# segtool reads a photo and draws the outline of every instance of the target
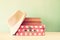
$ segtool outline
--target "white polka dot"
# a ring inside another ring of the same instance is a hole
[[[41,33],[38,33],[38,35],[41,35]]]
[[[34,31],[34,29],[31,30]]]
[[[41,32],[43,32],[43,29],[41,29]]]
[[[23,33],[20,33],[20,35],[23,35]]]
[[[27,35],[27,33],[24,34]]]
[[[26,30],[29,32],[29,29]]]
[[[35,28],[38,28],[38,26],[35,26]]]
[[[28,28],[28,26],[25,27]]]
[[[21,26],[22,29],[24,26]]]
[[[35,30],[38,32],[39,32],[39,29]]]
[[[29,33],[29,35],[32,35],[32,33]]]
[[[33,28],[33,26],[29,26],[32,28]]]
[[[39,27],[42,28],[42,26]]]
[[[33,34],[36,35],[36,33]]]

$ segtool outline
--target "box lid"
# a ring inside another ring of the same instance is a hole
[[[18,11],[20,10],[17,11],[13,14],[12,14],[8,20],[8,23],[10,27],[11,33],[11,34],[15,34],[15,33],[18,29],[22,23],[25,18],[26,14],[22,11]]]

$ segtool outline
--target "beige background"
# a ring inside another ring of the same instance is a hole
[[[60,0],[0,0],[0,32],[9,32],[9,27],[7,25],[7,20],[10,15],[17,10],[22,10],[26,12],[28,17],[37,17],[42,18],[42,22],[46,25],[46,31],[53,31],[58,32],[56,31],[60,32]]]

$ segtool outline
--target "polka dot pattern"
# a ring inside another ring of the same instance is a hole
[[[21,25],[21,27],[17,30],[16,35],[19,36],[41,36],[45,35],[45,25]]]

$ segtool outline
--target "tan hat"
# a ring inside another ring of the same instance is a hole
[[[25,18],[26,14],[23,12],[18,10],[18,11],[11,16],[8,20],[8,23],[10,27],[11,33],[11,34],[15,34],[15,33],[18,29],[22,23]]]

